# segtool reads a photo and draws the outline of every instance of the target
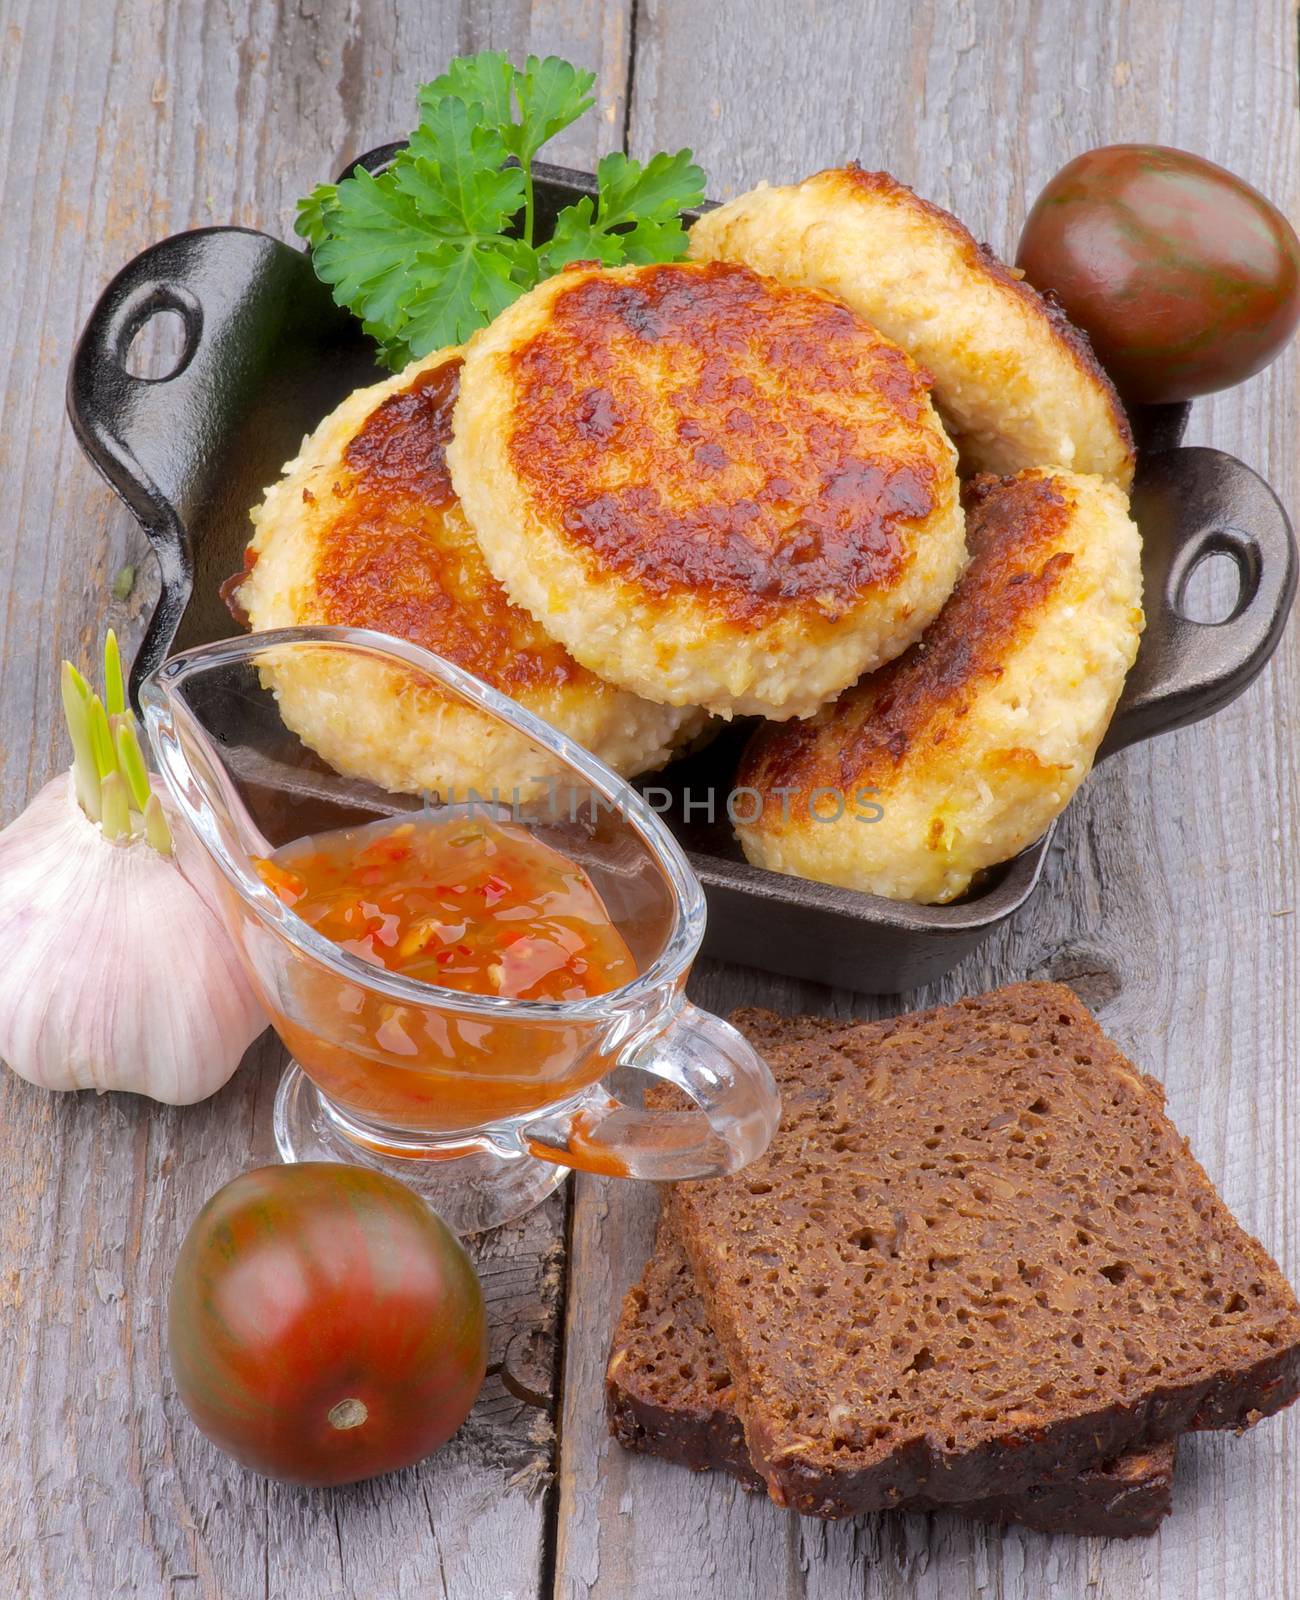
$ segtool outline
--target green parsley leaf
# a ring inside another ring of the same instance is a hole
[[[331,226],[331,220],[337,209],[337,185],[324,183],[316,186],[310,194],[298,201],[295,231],[314,248],[327,236]]]
[[[391,178],[396,188],[414,201],[424,224],[451,237],[501,235],[524,201],[525,177],[520,167],[506,167],[507,149],[500,129],[477,122],[475,109],[454,98],[445,98],[428,107],[406,150],[394,161]]]
[[[481,107],[482,120],[498,129],[513,125],[513,95],[516,72],[505,53],[486,51],[472,57],[459,57],[450,62],[445,72],[419,90],[419,101],[423,119],[442,99],[457,98],[466,106]]]
[[[506,135],[507,143],[522,165],[527,166],[540,148],[556,134],[579,119],[595,102],[590,92],[595,82],[595,73],[577,69],[561,58],[528,56],[523,72],[515,75],[515,92],[522,121]]]
[[[418,286],[414,286],[406,307],[408,319],[403,331],[413,359],[449,345],[461,343],[513,301],[523,291],[512,275],[513,264],[510,250],[495,247],[506,242],[458,244],[448,241],[441,255],[422,264]]]
[[[614,236],[622,246],[622,259],[627,263],[646,264],[678,260],[685,256],[688,246],[688,236],[678,217],[664,219],[640,218],[630,229]]]
[[[671,155],[660,153],[644,165],[616,151],[604,157],[598,167],[599,197],[595,207],[588,196],[559,212],[552,239],[541,251],[546,270],[553,272],[575,260],[597,260],[606,265],[676,260],[686,253],[687,236],[678,213],[698,204],[703,197],[704,173],[692,163],[689,149]]]
[[[691,150],[683,149],[672,155],[660,151],[644,165],[620,152],[612,152],[601,159],[597,171],[600,194],[599,216],[602,226],[608,229],[643,218],[663,221],[676,218],[680,211],[697,206],[703,198],[705,179],[702,169],[693,164]]]
[[[333,287],[336,300],[355,311],[380,343],[383,360],[396,368],[445,344],[458,343],[480,327],[536,279],[536,267],[518,242],[501,236],[523,200],[523,172],[503,166],[506,152],[498,130],[473,124],[469,110],[459,101],[439,101],[391,169],[377,178],[362,170],[339,187],[328,221],[332,231],[315,249],[313,260],[318,274]]]
[[[654,156],[645,166],[616,152],[599,163],[597,200],[586,197],[561,211],[551,239],[534,249],[533,159],[543,144],[590,109],[595,75],[556,57],[529,57],[520,70],[502,53],[488,51],[451,61],[443,74],[419,90],[420,121],[407,146],[378,177],[361,170],[337,185],[321,184],[298,204],[295,229],[311,245],[313,266],[339,303],[351,309],[378,346],[380,359],[395,369],[442,346],[462,342],[543,277],[573,260],[590,259],[610,264],[677,259],[686,249],[686,236],[677,212],[702,198],[704,178],[687,151]]]
[[[499,130],[510,153],[526,168],[542,145],[585,113],[595,101],[589,93],[595,82],[595,73],[580,71],[561,58],[529,56],[522,71],[514,68],[503,53],[487,51],[472,57],[456,58],[442,75],[420,91],[420,105],[426,119],[441,99],[453,98],[468,108],[478,108],[480,120]]]
[[[330,232],[313,251],[313,265],[318,275],[333,288],[335,300],[369,323],[388,329],[388,337],[397,337],[404,321],[410,274],[423,252],[433,252],[443,241],[443,234],[427,225],[413,199],[382,178],[375,178],[363,169],[338,187],[337,206],[330,219]]]
[[[547,273],[553,273],[574,261],[597,260],[609,265],[618,264],[624,259],[623,242],[619,237],[607,234],[594,220],[595,205],[591,197],[585,196],[558,213],[552,239],[542,248],[541,255]]]
[[[409,346],[404,339],[388,336],[386,325],[362,320],[362,331],[375,341],[377,358],[380,363],[395,372],[399,372],[414,359]]]

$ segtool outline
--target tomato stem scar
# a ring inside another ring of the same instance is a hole
[[[335,1404],[328,1413],[328,1420],[333,1427],[341,1431],[360,1426],[368,1419],[368,1409],[363,1402],[354,1398],[347,1398]]]

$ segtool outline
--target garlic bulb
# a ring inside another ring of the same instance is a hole
[[[112,635],[106,657],[110,714],[75,671],[65,665],[64,700],[77,758],[73,771],[53,780],[0,836],[0,1058],[29,1082],[51,1089],[124,1090],[183,1105],[209,1096],[225,1083],[266,1021],[219,916],[177,868],[161,797],[149,786],[130,713],[121,706],[120,671]]]
[[[0,834],[0,947],[6,954],[0,974],[0,1057],[27,1080],[49,1089],[123,1089],[174,1104],[193,1103],[222,1087],[266,1022],[220,919],[168,858],[159,855],[142,835],[123,843],[110,842],[77,806],[68,774],[49,783],[20,817]]]

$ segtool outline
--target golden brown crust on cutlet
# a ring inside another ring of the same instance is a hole
[[[918,643],[800,725],[760,728],[742,760],[737,784],[748,793],[735,825],[747,857],[755,865],[885,896],[931,903],[950,901],[965,891],[978,871],[1010,858],[1042,833],[1086,776],[1132,664],[1142,629],[1140,539],[1121,490],[1096,476],[1030,468],[1012,478],[978,480],[971,489],[968,522],[971,560],[952,597]]]
[[[515,397],[509,455],[527,493],[574,545],[594,555],[602,567],[657,598],[683,592],[706,596],[736,621],[758,620],[802,602],[824,616],[851,607],[864,593],[894,586],[910,554],[899,525],[928,517],[937,506],[936,477],[949,466],[936,447],[923,376],[905,355],[841,305],[822,294],[780,288],[742,267],[713,264],[702,268],[663,267],[626,282],[584,273],[554,301],[548,325],[511,356]]]
[[[968,551],[972,560],[954,593],[921,642],[812,720],[761,727],[748,745],[738,773],[738,784],[765,790],[781,786],[801,798],[826,785],[844,789],[884,782],[904,759],[941,763],[948,758],[945,747],[957,736],[972,695],[982,683],[1001,677],[1006,654],[1062,579],[1073,558],[1068,550],[1053,551],[1068,523],[1070,507],[1050,477],[999,480],[984,475],[966,489]],[[1032,758],[1032,752],[1007,752],[1008,758]]]
[[[1099,475],[1125,489],[1135,466],[1133,440],[1119,398],[1084,337],[1049,299],[1039,295],[951,215],[888,175],[853,166],[822,171],[794,185],[759,187],[702,215],[689,234],[692,259],[740,262],[787,284],[824,290],[841,300],[933,374],[932,397],[969,470],[1009,473],[1040,465]]]
[[[917,208],[944,229],[958,246],[968,266],[1013,292],[1036,317],[1042,320],[1062,347],[1067,349],[1079,374],[1105,391],[1116,430],[1133,454],[1134,444],[1129,420],[1115,387],[1095,355],[1087,335],[1072,323],[1055,297],[1039,292],[1017,271],[1007,266],[987,243],[978,242],[967,228],[951,213],[917,195],[915,191],[886,172],[866,170],[855,161],[840,169],[826,169],[826,174],[842,180],[849,188],[886,195]]]
[[[575,268],[544,281],[505,310],[468,347],[447,457],[455,487],[490,568],[510,595],[592,672],[648,700],[731,715],[802,716],[916,640],[951,591],[965,552],[954,452],[911,359],[862,319],[819,291],[788,289],[735,265],[682,263]]]
[[[422,645],[509,694],[628,776],[662,764],[679,738],[690,737],[703,719],[694,709],[660,707],[610,685],[580,666],[527,612],[512,604],[486,563],[451,483],[446,457],[463,360],[459,349],[434,353],[380,384],[354,391],[321,422],[251,514],[255,530],[233,600],[254,629],[323,624],[368,627]],[[523,791],[547,770],[529,741],[411,675],[359,658],[304,658],[266,671],[286,723],[335,768],[399,792],[510,789],[518,779]]]
[[[344,450],[345,467],[333,484],[330,514],[319,522],[313,622],[377,629],[428,648],[507,693],[547,685],[562,686],[590,676],[523,611],[512,605],[482,559],[451,485],[445,458],[461,365],[459,358],[420,373],[407,388],[390,395],[371,414]]]

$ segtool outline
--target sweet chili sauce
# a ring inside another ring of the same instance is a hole
[[[571,1001],[611,991],[636,977],[635,961],[584,869],[518,824],[481,817],[421,816],[332,831],[294,842],[255,864],[264,882],[304,921],[347,952],[391,972],[464,993],[532,1000]]]

